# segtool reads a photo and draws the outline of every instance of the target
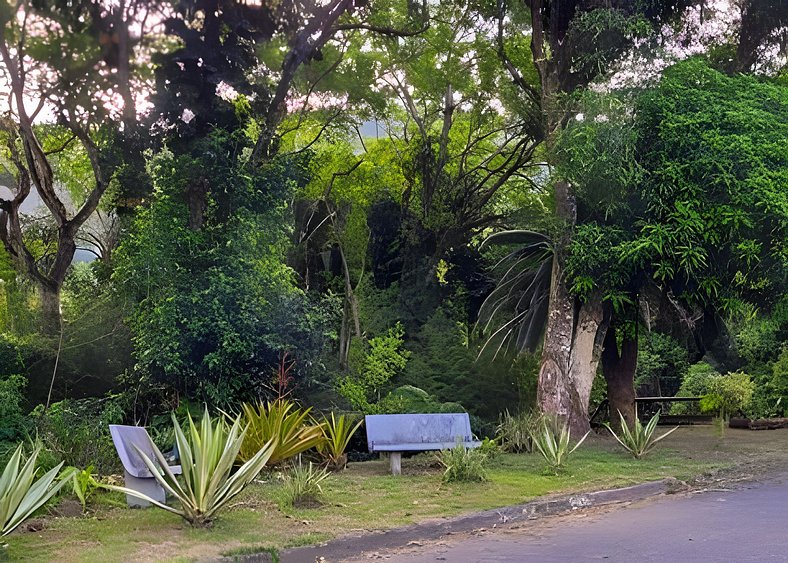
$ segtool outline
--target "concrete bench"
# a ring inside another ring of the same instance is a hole
[[[137,449],[142,452],[155,463],[157,458],[155,453],[159,451],[143,427],[119,425],[109,425],[110,433],[124,469],[126,487],[139,492],[155,500],[164,503],[166,499],[166,493],[145,464]],[[127,495],[127,504],[131,507],[147,507],[150,503],[132,495]],[[170,471],[176,475],[182,474],[181,466],[169,466]]]
[[[438,413],[434,414],[411,414],[367,415],[365,421],[369,452],[388,452],[390,456],[390,467],[393,475],[401,475],[401,453],[408,451],[423,451],[451,449],[460,444],[468,448],[476,448],[482,443],[473,439],[468,413]]]

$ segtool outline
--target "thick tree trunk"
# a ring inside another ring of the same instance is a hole
[[[611,424],[614,429],[620,429],[620,412],[629,427],[633,427],[636,417],[634,380],[637,361],[638,345],[637,338],[626,335],[622,342],[620,354],[618,348],[615,330],[609,330],[605,339],[604,349],[602,356],[603,373],[607,383],[608,400],[610,408]]]
[[[61,315],[60,287],[53,284],[39,285],[39,292],[41,300],[41,328],[43,333],[49,335],[55,335],[60,331]]]

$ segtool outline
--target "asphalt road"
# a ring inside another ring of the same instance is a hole
[[[435,543],[409,547],[395,552],[368,554],[358,560],[396,562],[537,562],[541,563],[590,561],[623,562],[722,562],[769,561],[788,562],[788,474],[784,477],[730,491],[713,491],[684,496],[667,496],[654,501],[595,514],[557,518],[548,523],[542,523],[517,529],[449,539]]]

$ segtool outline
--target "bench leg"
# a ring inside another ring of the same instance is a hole
[[[158,483],[155,478],[142,478],[134,477],[125,471],[125,484],[127,488],[137,491],[159,502],[164,503],[166,499],[166,492]],[[132,495],[126,494],[128,507],[145,508],[150,506],[149,502]]]
[[[390,467],[392,475],[401,475],[401,452],[392,452],[389,454],[390,462]]]

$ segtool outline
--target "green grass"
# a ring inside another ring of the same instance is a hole
[[[45,518],[43,529],[34,532],[22,530],[7,537],[10,560],[63,561],[121,561],[156,558],[163,561],[205,559],[228,553],[241,556],[246,550],[275,549],[318,543],[343,534],[383,529],[415,523],[429,518],[444,517],[525,502],[547,494],[590,491],[670,477],[686,480],[700,474],[743,464],[761,464],[770,458],[784,464],[788,457],[788,431],[752,432],[730,430],[722,441],[710,427],[678,430],[645,459],[637,461],[610,439],[591,438],[568,459],[566,470],[557,476],[544,474],[544,459],[535,454],[506,454],[498,456],[488,467],[489,482],[442,484],[442,470],[433,453],[403,460],[403,476],[389,476],[387,460],[356,464],[324,481],[323,507],[306,509],[279,506],[282,484],[276,479],[251,485],[217,520],[211,529],[192,529],[177,516],[157,509],[135,510],[116,507],[119,499],[111,495],[100,495],[93,504],[92,516],[76,518]]]

